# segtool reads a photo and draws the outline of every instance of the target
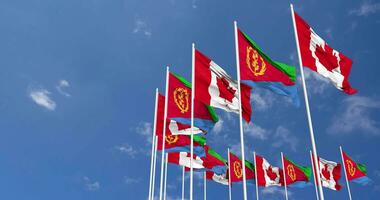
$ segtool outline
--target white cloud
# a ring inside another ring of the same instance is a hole
[[[307,69],[305,70],[304,71],[305,78],[306,80],[307,90],[313,94],[324,94],[329,85],[330,85],[329,80],[314,72],[308,69]]]
[[[268,91],[265,91],[261,90],[260,92],[256,92],[251,95],[252,96],[251,98],[254,106],[253,107],[253,112],[256,111],[264,111],[272,107],[274,99],[275,99],[272,93]]]
[[[141,178],[137,178],[125,177],[124,180],[125,183],[128,184],[136,184],[141,182]]]
[[[63,90],[66,88],[69,88],[70,86],[69,82],[66,80],[60,80],[57,86],[56,87],[57,91],[62,95],[68,97],[72,96],[71,95]]]
[[[332,30],[331,26],[330,28],[328,28],[324,31],[328,38],[331,39],[333,38]]]
[[[268,137],[270,133],[269,131],[255,124],[250,122],[249,124],[244,124],[244,133],[251,137],[262,140],[266,140]]]
[[[134,158],[135,156],[138,152],[138,151],[134,149],[131,145],[127,144],[122,144],[124,145],[116,146],[115,149],[117,150],[121,153],[127,154],[129,157]]]
[[[298,144],[299,140],[293,135],[291,133],[288,129],[282,126],[279,126],[276,130],[274,136],[274,142],[272,145],[273,147],[277,147],[278,148],[284,146],[288,146],[292,149],[290,150],[296,151],[296,148]]]
[[[359,133],[365,133],[373,135],[380,135],[379,122],[371,118],[371,111],[380,109],[380,101],[372,99],[368,97],[358,96],[350,96],[343,101],[343,109],[340,109],[333,118],[332,124],[330,126],[327,130],[328,133],[336,135],[347,134],[355,131]]]
[[[223,119],[219,118],[219,120],[215,125],[213,128],[213,133],[218,134],[222,132],[223,128],[223,123],[224,123]]]
[[[40,89],[31,89],[29,93],[30,98],[38,105],[43,107],[51,111],[54,111],[56,108],[56,104],[50,97],[50,92],[47,90],[42,88]]]
[[[85,185],[85,189],[89,191],[96,191],[100,189],[100,183],[97,181],[92,181],[89,177],[85,176],[84,178],[83,176],[83,180]]]
[[[282,198],[278,198],[282,200],[285,195],[285,191],[283,187],[279,187],[274,186],[270,187],[266,187],[261,190],[261,193],[264,195],[277,195]],[[292,194],[288,189],[288,197],[292,195]],[[272,199],[275,197],[270,198]]]
[[[135,130],[136,132],[144,137],[146,137],[148,144],[151,144],[152,140],[152,136],[153,132],[152,123],[146,122],[140,122],[138,126],[137,126]]]
[[[197,4],[197,0],[192,0],[192,8],[195,9],[198,7]]]
[[[150,37],[152,36],[152,32],[151,31],[148,27],[147,23],[144,21],[140,19],[136,19],[135,21],[135,25],[133,31],[131,31],[135,34],[141,33],[142,34],[146,36],[146,37]]]
[[[353,14],[359,16],[368,16],[368,15],[376,13],[380,11],[380,3],[373,3],[369,1],[363,1],[360,6],[359,8],[349,11],[349,14]]]

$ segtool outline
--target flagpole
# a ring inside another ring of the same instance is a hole
[[[204,200],[208,199],[207,198],[207,186],[206,183],[207,185],[206,176],[206,171],[204,171]]]
[[[149,195],[148,199],[151,199],[152,193],[152,187],[153,171],[153,167],[155,146],[155,142],[156,126],[157,114],[158,96],[158,88],[156,88],[155,97],[155,103],[154,120],[153,126],[152,141],[151,159],[150,173],[149,186]]]
[[[309,105],[308,97],[305,79],[304,76],[303,66],[302,62],[300,49],[299,44],[298,35],[297,33],[295,19],[293,6],[294,5],[290,4],[294,30],[296,43],[297,47],[299,62],[299,66],[301,74],[302,83],[304,96],[305,103],[307,115],[309,128],[312,146],[313,153],[313,157],[315,162],[316,163],[318,163],[317,152],[314,135],[312,122],[310,110]],[[319,166],[320,165],[316,164],[316,166],[315,166],[317,177],[317,183],[321,183]],[[317,184],[319,185],[318,186],[320,197],[321,200],[324,200],[323,190],[321,184]]]
[[[167,181],[167,173],[168,159],[168,153],[166,153],[165,158],[165,172],[164,187],[164,195],[163,199],[166,200],[166,195]]]
[[[155,139],[155,144],[154,159],[153,170],[152,185],[152,189],[151,200],[155,199],[154,198],[155,184],[156,168],[157,152],[158,137],[156,134]]]
[[[283,152],[281,152],[281,156],[283,171],[284,182],[285,194],[286,200],[288,200],[287,183],[286,180],[286,176],[285,169],[286,171],[285,167],[284,162]]]
[[[315,189],[317,200],[319,200],[319,198],[316,179],[316,174],[314,170],[315,168],[314,169],[314,165],[312,153],[310,150],[310,156],[312,167],[312,169],[314,177],[313,178],[315,186]]]
[[[352,198],[350,188],[348,179],[347,174],[346,167],[343,155],[342,147],[340,145],[340,150],[342,162],[345,175],[347,186],[349,197],[350,200],[352,200]]]
[[[258,185],[257,170],[256,157],[256,153],[255,151],[253,152],[254,158],[255,172],[255,177],[256,181],[255,179],[256,185],[255,183],[256,187],[256,200],[259,200]]]
[[[229,200],[232,200],[232,196],[231,185],[231,170],[230,155],[230,151],[228,147],[228,173],[229,189]]]
[[[190,158],[191,156],[190,163],[190,200],[193,200],[193,157],[194,153],[193,148],[193,138],[194,120],[194,104],[195,86],[195,45],[196,44],[192,43],[192,82],[191,101],[191,142],[190,149],[191,147],[191,153]]]
[[[167,66],[166,71],[166,81],[165,98],[164,117],[163,128],[162,137],[162,141],[161,160],[161,166],[160,185],[160,191],[159,200],[162,200],[163,185],[164,171],[164,164],[165,146],[165,133],[166,127],[167,113],[168,95],[169,76],[169,66]]]
[[[245,160],[244,141],[243,127],[242,114],[241,95],[240,76],[240,64],[239,57],[238,42],[237,27],[237,23],[238,22],[234,21],[235,42],[236,61],[237,75],[238,90],[239,96],[239,115],[240,133],[242,161],[243,181],[243,194],[244,200],[247,200],[247,192],[246,179],[245,164]]]
[[[182,169],[182,200],[184,200],[184,196],[185,188],[184,190],[185,178],[185,166],[183,166]]]

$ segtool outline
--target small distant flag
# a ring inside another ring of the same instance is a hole
[[[243,176],[242,163],[241,159],[232,153],[230,153],[230,160],[228,164],[229,170],[232,173],[228,175],[231,180],[231,182],[239,182],[243,181]],[[253,164],[248,161],[245,161],[245,168],[246,180],[253,180],[255,177],[255,171],[254,173],[255,168]]]
[[[171,152],[173,153],[168,153],[168,162],[174,164],[190,168],[191,156],[189,152]],[[192,167],[195,169],[202,169],[204,168],[203,164],[203,160],[198,156],[194,154],[193,157],[193,162]]]
[[[237,82],[230,77],[222,68],[213,61],[196,49],[195,50],[195,99],[199,100],[206,104],[216,108],[222,109],[229,112],[239,113],[239,102],[238,87]],[[249,122],[251,117],[250,94],[251,87],[242,84],[241,88],[242,94],[242,111],[244,119]]]
[[[300,166],[285,156],[283,156],[284,163],[284,167],[285,175],[286,185],[290,185],[300,181],[303,182],[309,182],[310,180],[311,175],[312,171],[311,167]]]
[[[348,80],[350,73],[352,64],[352,60],[336,50],[332,48],[318,35],[314,31],[295,11],[294,13],[297,32],[299,42],[299,46],[302,59],[302,64],[312,70],[316,72],[322,76],[328,79],[333,83],[335,87],[349,95],[354,94],[358,91],[351,87]]]
[[[258,185],[266,187],[271,186],[280,186],[284,185],[284,181],[283,172],[279,167],[274,167],[264,158],[256,154],[256,158],[257,180]]]
[[[287,65],[282,63],[273,61],[269,56],[267,56],[253,40],[239,29],[238,30],[238,39],[239,57],[241,80],[242,82],[251,86],[257,86],[269,89],[275,93],[291,97],[295,105],[299,106],[299,100],[297,92],[297,88],[295,84],[296,78],[296,70],[294,66]]]
[[[210,171],[206,171],[206,178],[209,180],[211,180],[218,183],[225,185],[229,185],[229,181],[226,175],[227,174],[223,174],[219,175],[214,172]]]
[[[165,152],[190,152],[190,145],[191,141],[190,136],[184,135],[165,135]],[[205,142],[205,138],[197,135],[193,135],[194,141],[194,154],[198,155],[199,156],[205,156],[204,146]],[[162,136],[158,136],[157,150],[161,151],[162,149]]]
[[[333,190],[340,190],[341,188],[341,186],[338,181],[341,177],[341,165],[342,164],[331,161],[326,160],[319,157],[318,156],[320,173],[321,178],[322,186]]]
[[[371,181],[372,180],[367,177],[366,165],[359,163],[357,163],[352,159],[343,151],[342,151],[345,168],[348,181],[352,181],[358,183],[362,185],[366,185],[370,183]]]

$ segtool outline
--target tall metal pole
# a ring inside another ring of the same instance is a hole
[[[317,187],[316,172],[314,171],[315,167],[314,169],[314,165],[312,153],[310,150],[310,156],[312,167],[313,174],[314,176],[313,178],[315,186],[316,199],[319,200],[318,188]]]
[[[207,184],[206,175],[206,171],[204,171],[204,200],[207,200]]]
[[[255,173],[255,177],[256,181],[255,179],[256,185],[256,200],[259,200],[258,185],[257,169],[256,155],[255,151],[253,152],[254,158]]]
[[[284,161],[284,157],[282,152],[281,151],[281,156],[282,162],[283,172],[284,182],[285,194],[286,200],[288,200],[287,183],[286,180],[286,175],[285,170],[286,172]]]
[[[195,86],[195,45],[196,44],[192,43],[192,79],[191,104],[191,146],[190,144],[191,151],[190,158],[191,156],[190,163],[190,200],[193,200],[193,157],[194,153],[193,146],[194,148],[193,138],[194,120],[194,104]]]
[[[149,195],[148,199],[151,199],[152,193],[152,189],[153,169],[154,162],[155,144],[156,126],[157,114],[158,96],[158,88],[156,88],[155,97],[155,103],[154,120],[153,125],[152,142],[151,159],[150,173],[149,186]]]
[[[165,158],[165,171],[164,186],[164,190],[163,199],[166,200],[166,196],[168,195],[166,195],[167,183],[167,175],[168,159],[168,153],[166,153]]]
[[[351,192],[350,190],[349,181],[347,175],[346,167],[345,162],[343,155],[342,147],[340,145],[340,150],[342,162],[345,176],[346,180],[347,187],[349,196],[349,199],[352,200]]]
[[[232,188],[231,181],[231,168],[230,155],[230,151],[228,147],[228,173],[229,189],[229,200],[232,200],[232,192],[231,188],[232,190],[231,186]]]
[[[240,132],[241,152],[242,156],[242,160],[243,182],[243,194],[244,200],[247,200],[247,188],[246,184],[245,157],[244,143],[243,124],[242,111],[241,98],[242,94],[241,96],[240,77],[240,64],[239,57],[238,40],[237,23],[238,22],[234,21],[235,42],[236,61],[237,75],[238,90],[239,96],[239,118]]]
[[[162,142],[161,161],[161,167],[160,186],[160,191],[159,200],[162,200],[163,185],[164,173],[164,167],[165,159],[164,161],[165,149],[165,133],[166,127],[167,113],[168,95],[169,77],[169,66],[167,66],[166,73],[166,80],[165,99],[164,116],[163,127],[162,138]]]
[[[312,146],[313,154],[314,159],[315,163],[318,163],[317,152],[315,141],[313,128],[311,115],[309,105],[307,90],[304,75],[303,67],[300,49],[299,44],[298,36],[296,27],[296,23],[294,13],[293,5],[291,4],[290,4],[294,30],[297,47],[299,62],[299,66],[301,74],[301,77],[304,95],[306,110],[308,121],[309,128]],[[320,165],[316,164],[315,168],[316,170],[317,176],[317,182],[321,183],[319,166]],[[321,200],[324,200],[322,185],[318,184],[319,192]]]
[[[151,200],[155,199],[154,198],[155,186],[156,168],[157,152],[158,137],[156,134],[155,139],[155,145],[154,158],[153,171],[152,186]]]

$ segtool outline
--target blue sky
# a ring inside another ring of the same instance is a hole
[[[68,0],[62,1],[32,0],[0,0],[0,10],[0,198],[21,200],[66,199],[78,200],[119,199],[145,199],[148,193],[150,150],[149,137],[151,133],[154,107],[154,92],[156,87],[164,92],[165,66],[170,65],[172,70],[190,79],[191,65],[191,43],[195,42],[197,47],[236,78],[233,26],[233,20],[237,20],[240,28],[253,38],[266,53],[276,60],[297,65],[296,49],[288,1],[270,1],[165,0],[158,1],[150,0]],[[375,182],[370,186],[361,186],[351,183],[352,194],[355,199],[376,199],[380,193],[380,161],[377,155],[380,139],[380,105],[378,55],[380,28],[380,2],[367,0],[361,1],[325,1],[308,0],[293,2],[296,10],[329,44],[354,60],[350,79],[351,85],[359,90],[358,95],[348,96],[340,92],[323,79],[306,70],[312,112],[318,151],[323,158],[340,162],[339,144],[355,159],[368,165],[368,176]],[[310,144],[304,104],[299,108],[294,108],[287,98],[281,97],[264,90],[256,89],[252,99],[254,124],[245,125],[246,153],[251,161],[253,150],[266,157],[273,165],[279,165],[281,151],[299,164],[308,165]],[[238,116],[218,111],[221,119],[212,132],[207,135],[208,144],[227,158],[227,146],[237,153],[239,148]],[[168,187],[168,199],[177,199],[180,195],[180,169],[176,166],[169,166]],[[211,199],[228,199],[228,188],[208,181],[208,194]],[[302,189],[290,189],[291,199],[313,199],[314,187]],[[283,199],[281,188],[260,188],[260,197],[270,199]],[[347,199],[345,180],[341,178],[342,192],[324,190],[327,199]],[[199,200],[203,196],[200,175],[196,175],[195,197]],[[233,199],[241,199],[242,185],[233,185]],[[254,199],[254,186],[249,186],[249,199]]]

